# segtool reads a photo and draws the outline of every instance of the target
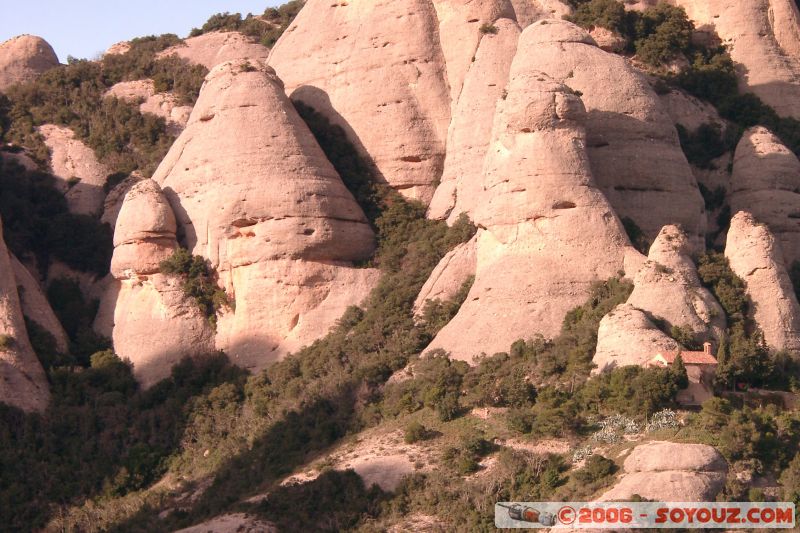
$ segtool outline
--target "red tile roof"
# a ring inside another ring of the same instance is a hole
[[[697,365],[702,364],[716,364],[718,363],[715,357],[711,354],[704,351],[680,351],[682,352],[659,352],[669,364],[673,363],[679,353],[685,365],[686,364],[693,364]]]

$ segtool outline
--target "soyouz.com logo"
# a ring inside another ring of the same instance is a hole
[[[633,529],[638,528],[712,528],[729,529],[776,528],[787,529],[795,527],[795,504],[790,502],[575,502],[498,502],[495,507],[495,525],[499,528]]]

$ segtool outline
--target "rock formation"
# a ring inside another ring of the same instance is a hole
[[[14,255],[9,252],[11,264],[18,289],[19,299],[23,315],[37,324],[53,336],[58,350],[63,353],[67,353],[69,349],[69,343],[68,338],[59,320],[56,316],[41,287],[37,281],[28,270]]]
[[[152,178],[162,185],[177,217],[180,237],[194,254],[205,256],[218,271],[222,283],[236,307],[223,315],[218,323],[217,346],[243,366],[260,367],[325,334],[349,305],[360,303],[377,281],[377,270],[352,268],[351,263],[371,256],[375,239],[363,213],[285,95],[283,86],[272,69],[257,60],[224,62],[210,72],[184,132],[179,137]]]
[[[49,389],[46,376],[29,340],[18,293],[18,281],[14,274],[12,259],[5,245],[0,227],[0,401],[17,407],[26,411],[43,411],[49,402]]]
[[[425,304],[428,300],[439,300],[443,302],[450,300],[455,296],[469,277],[474,275],[477,267],[476,246],[476,240],[473,236],[471,240],[458,246],[446,254],[435,268],[422,288],[414,304],[415,313],[419,314],[424,308]]]
[[[506,89],[511,63],[516,51],[520,30],[514,20],[500,19],[494,23],[498,33],[484,35],[467,74],[462,91],[455,107],[447,141],[448,148],[441,181],[430,204],[428,215],[432,218],[447,218],[451,224],[462,212],[472,214],[481,195],[483,186],[482,178],[484,161],[491,138],[495,109]]]
[[[491,35],[495,21],[502,18],[515,20],[514,8],[509,0],[466,1],[462,0],[433,0],[439,24],[439,33],[442,51],[445,59],[447,76],[451,92],[451,101],[454,105],[458,101],[467,72],[475,59],[475,54],[483,35]]]
[[[688,444],[657,441],[636,446],[624,462],[624,471],[618,482],[610,489],[600,496],[599,501],[627,501],[635,494],[652,501],[681,502],[712,501],[724,486],[727,474],[727,463],[720,453],[711,446],[699,444]]]
[[[693,251],[686,235],[679,227],[669,225],[664,227],[650,248],[648,260],[634,277],[634,289],[627,302],[637,308],[648,312],[653,316],[667,321],[670,325],[683,327],[688,326],[696,335],[698,341],[715,340],[724,332],[726,325],[725,315],[722,308],[709,291],[702,286],[694,263],[691,257]]]
[[[800,161],[777,137],[763,127],[753,127],[745,133],[737,147],[734,159],[730,203],[733,214],[739,211],[748,211],[760,222],[766,223],[775,237],[780,243],[787,269],[796,261],[800,261]]]
[[[135,171],[112,188],[108,193],[104,201],[103,212],[101,218],[101,222],[107,223],[113,228],[115,227],[117,218],[126,194],[135,184],[143,179],[139,172]]]
[[[168,131],[176,135],[180,133],[188,120],[192,107],[188,105],[181,105],[176,96],[170,92],[156,93],[153,80],[144,80],[126,81],[115,84],[107,91],[106,95],[132,102],[138,102],[140,112],[152,114],[163,118],[167,121]]]
[[[98,161],[94,151],[79,140],[75,138],[74,132],[65,127],[49,124],[39,126],[39,131],[51,153],[50,165],[53,175],[60,179],[59,188],[64,192],[70,211],[79,214],[95,215],[101,213],[105,196],[103,187],[110,172],[103,164]]]
[[[271,523],[243,513],[231,513],[217,516],[200,524],[179,530],[177,530],[173,533],[207,533],[211,532],[218,533],[276,533],[279,529]]]
[[[530,337],[537,333],[550,337],[558,332],[566,312],[584,301],[593,282],[615,276],[621,271],[629,271],[640,256],[630,245],[619,221],[601,191],[594,185],[585,148],[585,110],[580,98],[565,86],[551,80],[536,67],[539,42],[535,25],[523,31],[511,69],[506,98],[499,102],[485,167],[484,189],[473,215],[480,229],[476,237],[477,263],[475,283],[456,317],[441,330],[428,349],[442,348],[458,359],[470,360],[481,351],[489,354],[507,350],[515,339]]]
[[[444,54],[441,49],[437,15],[432,2],[428,0],[352,0],[348,2],[332,2],[325,0],[309,0],[272,50],[269,61],[283,81],[293,100],[302,101],[344,128],[350,140],[375,166],[380,175],[392,186],[406,196],[429,202],[434,192],[434,184],[441,177],[450,112],[450,91]]]
[[[536,21],[549,18],[562,20],[563,16],[571,14],[572,10],[569,5],[559,0],[511,0],[516,15],[516,19],[522,29]]]
[[[175,217],[159,186],[153,180],[142,180],[134,185],[127,193],[116,223],[111,271],[117,282],[110,286],[102,302],[97,321],[110,328],[116,354],[133,362],[135,376],[144,386],[148,386],[168,376],[172,366],[185,356],[210,352],[214,350],[213,329],[194,301],[184,295],[179,278],[159,273],[159,263],[172,255],[177,246]]]
[[[33,81],[42,73],[58,65],[58,59],[52,47],[42,38],[31,35],[21,35],[0,43],[0,92],[12,85]]]
[[[597,373],[628,365],[642,366],[649,362],[659,351],[677,351],[679,347],[677,342],[660,330],[645,312],[628,303],[617,306],[601,320],[598,331],[596,351],[593,360]]]
[[[728,233],[725,254],[733,271],[745,281],[747,294],[752,302],[755,321],[763,332],[767,345],[774,349],[780,350],[785,349],[797,352],[800,348],[800,307],[787,272],[780,245],[765,224],[760,223],[751,213],[739,212],[733,217]]]
[[[196,37],[186,38],[183,43],[169,48],[159,53],[158,57],[166,57],[170,55],[176,55],[192,63],[204,66],[209,70],[224,62],[237,59],[266,60],[269,54],[269,49],[262,45],[254,42],[246,36],[237,32],[210,32]]]
[[[695,23],[698,29],[716,32],[728,49],[733,61],[740,65],[738,71],[740,92],[753,92],[783,116],[800,117],[800,85],[796,82],[800,76],[800,16],[794,0],[761,0],[741,1],[719,0],[674,0],[674,4],[685,8],[688,15]]]
[[[585,31],[566,21],[542,20],[529,27],[537,48],[532,66],[581,94],[587,111],[587,140],[589,157],[596,182],[620,217],[632,219],[650,239],[654,239],[664,225],[677,223],[683,227],[693,245],[699,248],[703,245],[706,226],[704,203],[689,165],[681,149],[676,131],[670,118],[644,76],[634,69],[624,57],[602,51]]]

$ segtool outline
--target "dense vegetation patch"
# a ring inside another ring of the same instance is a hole
[[[55,188],[56,179],[48,174],[36,171],[28,171],[12,160],[0,157],[0,214],[2,218],[4,238],[9,249],[21,260],[31,259],[44,273],[52,260],[60,260],[76,270],[102,275],[108,272],[113,247],[110,227],[89,216],[70,213],[64,195]]]
[[[212,326],[216,327],[217,313],[231,303],[228,298],[226,293],[218,284],[216,272],[204,257],[192,255],[186,248],[177,248],[171,257],[161,262],[159,266],[161,273],[179,276],[182,281],[182,288],[185,295],[195,301],[201,312],[207,319]]]
[[[278,7],[267,8],[261,16],[256,16],[249,14],[243,18],[241,14],[225,12],[212,15],[201,28],[194,28],[190,34],[190,38],[214,31],[237,31],[252,38],[267,47],[272,47],[278,39],[288,27],[305,4],[305,0],[292,0]]]
[[[44,164],[48,159],[47,149],[35,128],[41,124],[52,123],[68,127],[83,141],[95,151],[99,159],[116,172],[128,173],[139,168],[145,175],[151,174],[166,153],[174,138],[167,133],[164,118],[138,112],[138,104],[104,97],[107,90],[119,81],[154,78],[157,90],[173,90],[182,101],[194,102],[206,73],[205,67],[193,65],[174,56],[156,60],[157,53],[181,41],[174,34],[141,38],[132,40],[130,50],[124,54],[105,55],[99,62],[71,59],[69,64],[49,70],[32,82],[11,87],[6,91],[11,105],[7,114],[10,120],[5,136],[6,140],[25,146],[37,161]]]

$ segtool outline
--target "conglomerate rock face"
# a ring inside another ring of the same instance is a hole
[[[783,116],[800,118],[800,31],[800,14],[794,0],[754,0],[742,1],[720,0],[676,0],[669,2],[684,8],[699,30],[705,29],[718,34],[734,62],[739,64],[738,73],[741,92],[753,92]]]
[[[50,164],[53,175],[59,178],[58,188],[65,194],[70,211],[77,214],[94,215],[98,214],[102,211],[105,194],[103,189],[110,171],[98,160],[94,151],[80,140],[75,138],[74,132],[67,127],[50,124],[45,124],[38,128],[51,154]]]
[[[31,35],[21,35],[0,43],[0,92],[13,85],[32,81],[44,72],[58,65],[58,59],[52,47],[42,38]]]
[[[13,269],[12,256],[7,249],[0,230],[0,401],[27,411],[43,411],[47,406],[50,396],[47,378],[29,340],[18,292],[18,282]]]
[[[621,478],[614,486],[599,497],[599,501],[624,501],[629,499],[635,494],[652,501],[713,501],[716,496],[724,487],[728,469],[726,461],[716,449],[707,445],[677,443],[657,441],[636,446],[625,460]]]
[[[246,36],[238,32],[210,32],[199,36],[186,38],[183,43],[170,47],[158,54],[159,58],[175,55],[192,63],[201,65],[210,70],[217,65],[227,61],[243,59],[265,60],[269,54],[269,49],[261,44],[255,43]]]
[[[151,180],[142,180],[133,185],[127,193],[116,221],[111,271],[116,281],[109,283],[101,303],[94,327],[112,338],[116,354],[130,360],[134,366],[134,374],[143,386],[149,386],[168,376],[172,367],[184,357],[212,352],[214,348],[213,328],[194,302],[183,293],[180,279],[159,273],[159,263],[171,256],[178,245],[176,238],[176,219],[170,206],[157,183]]]
[[[344,128],[351,142],[372,162],[383,179],[407,197],[429,202],[442,172],[451,105],[446,58],[441,46],[439,24],[432,0],[354,0],[347,2],[331,2],[327,0],[310,0],[272,50],[269,61],[284,82],[292,99],[302,101]],[[453,48],[448,51],[458,58],[463,72],[463,60],[460,50]],[[474,24],[469,25],[477,35],[480,29]]]
[[[588,153],[596,183],[606,196],[620,218],[628,217],[636,223],[650,239],[654,239],[664,225],[679,224],[686,232],[693,245],[699,248],[704,241],[706,222],[703,200],[691,169],[681,149],[673,122],[644,76],[634,69],[626,58],[600,50],[586,32],[566,21],[542,20],[528,27],[536,42],[536,53],[532,66],[579,92],[587,110],[586,122]]]
[[[552,80],[535,66],[539,43],[536,27],[531,26],[522,33],[517,54],[512,65],[505,98],[499,101],[485,167],[483,191],[473,216],[480,229],[476,238],[477,265],[474,285],[457,315],[435,338],[428,349],[442,348],[458,359],[470,360],[481,351],[488,353],[507,350],[513,341],[540,333],[549,337],[558,332],[566,311],[584,301],[594,280],[611,278],[641,262],[641,257],[630,245],[620,223],[602,192],[594,184],[586,151],[584,123],[586,112],[581,99],[565,86]]]
[[[733,218],[728,232],[725,254],[729,261],[731,268],[746,284],[746,291],[752,303],[755,321],[764,334],[764,339],[768,346],[774,349],[796,352],[800,351],[800,307],[787,271],[780,244],[773,235],[768,226],[754,217],[751,213],[740,211]]]
[[[783,145],[777,137],[764,127],[755,127],[746,131],[737,147],[734,159],[730,203],[733,214],[739,211],[748,211],[760,222],[767,224],[775,237],[780,243],[787,269],[796,261],[800,261],[800,162],[795,154]]]
[[[256,60],[226,62],[214,68],[209,74],[187,125],[152,178],[162,186],[177,218],[178,236],[192,253],[207,258],[219,273],[220,281],[235,305],[220,317],[215,345],[242,366],[258,368],[324,335],[349,305],[360,303],[377,281],[377,270],[352,268],[352,262],[369,258],[375,246],[374,235],[362,211],[285,95],[284,87],[271,68]]]

